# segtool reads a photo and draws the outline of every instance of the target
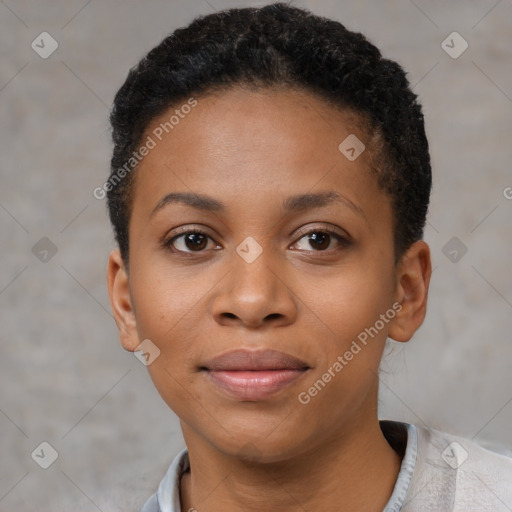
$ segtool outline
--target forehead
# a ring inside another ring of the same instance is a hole
[[[370,143],[357,114],[333,108],[322,99],[306,91],[277,89],[251,90],[239,88],[197,97],[194,108],[182,108],[187,102],[174,106],[153,121],[145,132],[144,141],[148,136],[156,143],[138,166],[133,208],[147,215],[165,193],[176,191],[222,196],[227,206],[248,207],[256,201],[269,207],[274,200],[281,205],[284,197],[318,191],[337,191],[366,208],[372,207],[377,200],[385,205],[388,197],[378,189],[374,175],[370,170]]]

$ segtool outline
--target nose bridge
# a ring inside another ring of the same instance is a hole
[[[271,270],[274,261],[275,267],[275,258],[272,257],[272,249],[265,243],[265,248],[252,237],[247,237],[244,241],[239,244],[236,249],[236,256],[233,254],[233,260],[232,292],[241,303],[253,304],[255,305],[268,303],[275,295],[277,282],[275,282],[277,278],[275,272]]]
[[[290,292],[280,276],[276,258],[268,245],[262,246],[253,237],[248,237],[239,244],[234,252],[230,263],[231,271],[221,291],[214,301],[213,314],[218,322],[225,323],[227,320],[241,322],[249,326],[257,326],[266,320],[273,319],[282,323],[292,322],[295,317],[295,305]]]
[[[264,296],[267,300],[272,296],[276,286],[276,275],[275,271],[271,270],[272,266],[271,250],[268,248],[264,249],[252,239],[246,240],[236,248],[237,257],[234,257],[233,268],[234,273],[233,277],[235,290],[241,297],[246,296],[255,298]]]

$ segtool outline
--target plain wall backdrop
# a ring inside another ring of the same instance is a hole
[[[108,116],[113,97],[132,65],[169,33],[200,15],[230,7],[267,3],[218,0],[126,1],[6,0],[0,3],[0,113],[1,117],[0,258],[1,355],[0,360],[0,510],[5,512],[46,511],[137,510],[157,485],[175,454],[184,446],[178,420],[159,397],[142,363],[121,348],[108,302],[105,280],[107,257],[114,244],[104,202],[92,195],[108,176],[111,148]],[[434,186],[425,238],[431,247],[434,266],[427,319],[413,340],[405,345],[391,342],[382,365],[380,416],[424,425],[469,437],[490,446],[512,446],[512,274],[512,169],[512,0],[460,0],[448,2],[417,0],[297,1],[293,3],[342,22],[350,29],[363,32],[387,56],[402,64],[423,105],[432,157]],[[50,461],[53,451],[41,442],[48,442],[59,456],[47,470],[36,462]]]

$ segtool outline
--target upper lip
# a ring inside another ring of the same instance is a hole
[[[310,368],[305,362],[293,356],[279,351],[267,349],[265,350],[257,350],[237,349],[220,355],[205,362],[201,368],[213,371],[234,371],[293,370],[302,370]]]

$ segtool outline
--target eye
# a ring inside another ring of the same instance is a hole
[[[186,229],[181,234],[173,236],[171,238],[164,242],[164,246],[174,252],[191,253],[203,252],[208,246],[211,241],[216,248],[220,247],[211,237],[202,231],[195,229]]]
[[[325,252],[347,247],[350,243],[347,237],[333,229],[326,227],[320,228],[313,228],[307,231],[301,230],[300,229],[299,234],[303,235],[294,245],[305,251]]]

